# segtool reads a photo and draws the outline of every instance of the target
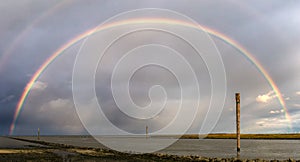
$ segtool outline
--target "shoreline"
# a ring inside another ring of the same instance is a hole
[[[32,148],[8,148],[0,149],[0,161],[62,161],[110,161],[138,161],[142,162],[155,161],[169,162],[174,161],[207,161],[205,162],[214,161],[236,161],[239,159],[233,158],[209,158],[198,156],[185,156],[173,155],[158,153],[145,153],[145,154],[126,152],[120,152],[108,149],[97,148],[81,147],[63,144],[54,143],[42,141],[31,140],[13,137],[6,137],[12,139],[43,145],[38,147],[33,145]]]
[[[35,144],[39,144],[41,146],[35,146],[33,145],[28,148],[6,148],[0,149],[0,161],[64,161],[68,160],[73,161],[142,161],[140,162],[149,161],[163,161],[167,162],[172,161],[206,161],[204,162],[220,161],[224,162],[229,161],[247,161],[262,162],[275,161],[273,160],[253,159],[238,159],[234,157],[230,158],[211,158],[199,156],[183,156],[167,154],[157,153],[151,153],[141,154],[129,152],[127,153],[115,151],[114,150],[98,148],[80,147],[70,145],[54,143],[42,141],[33,140],[25,139],[14,137],[5,137],[11,139],[28,142]],[[287,159],[285,160],[275,160],[276,161],[295,161],[297,160]]]
[[[179,135],[148,135],[148,137],[157,138],[169,138],[188,139],[236,139],[236,134],[232,133],[216,133],[212,134],[205,135],[197,134],[186,134],[181,136]],[[274,140],[300,140],[300,134],[295,133],[293,134],[241,134],[241,139],[264,139],[269,140],[267,139]],[[42,135],[39,137],[59,137],[63,138],[68,137],[93,137],[90,135]],[[13,138],[18,137],[38,137],[35,135],[21,135],[19,136],[2,136],[5,137]],[[122,136],[106,135],[101,135],[99,136],[108,137],[124,137]],[[142,135],[133,136],[132,137],[145,137],[145,135],[140,134]],[[124,136],[125,137],[131,137],[131,136]]]
[[[293,133],[295,134],[240,134],[240,138],[243,139],[257,139],[257,140],[261,139],[278,140],[300,140],[300,134]],[[209,139],[236,139],[236,134],[232,133],[216,133],[214,134],[208,134],[207,136],[203,135],[191,134],[184,135],[180,138],[183,139],[198,139],[200,136],[200,138]]]

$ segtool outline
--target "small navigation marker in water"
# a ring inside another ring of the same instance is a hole
[[[148,138],[148,126],[146,126],[146,138]]]
[[[237,146],[237,158],[241,157],[240,156],[240,93],[236,93],[235,95],[236,103],[236,130]]]
[[[40,128],[38,128],[38,130],[37,137],[39,141],[40,139]]]

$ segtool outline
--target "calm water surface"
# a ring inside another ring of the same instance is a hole
[[[181,139],[176,142],[170,146],[158,152],[164,153],[180,155],[198,155],[208,157],[236,157],[236,140],[230,139]],[[300,160],[300,140],[241,140],[241,157],[244,158],[255,159],[259,158],[266,159],[286,159],[291,158]],[[72,145],[76,146],[91,147],[104,148],[106,147],[99,143],[94,139],[90,137],[63,136],[54,136],[52,137],[41,137],[41,140],[51,142]],[[160,144],[163,140],[167,140],[167,138],[155,138],[148,140],[153,147]],[[105,137],[106,141],[110,141],[114,143],[122,145],[118,138],[112,137]],[[131,147],[137,145],[136,138],[125,138],[126,142],[132,144]],[[36,137],[21,137],[23,138],[32,139],[36,139]],[[127,150],[130,151],[130,146]]]

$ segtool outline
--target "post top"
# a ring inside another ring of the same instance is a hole
[[[238,103],[240,102],[240,93],[236,93],[235,96],[237,104]]]

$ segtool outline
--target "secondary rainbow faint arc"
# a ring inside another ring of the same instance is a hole
[[[19,115],[25,101],[33,85],[42,73],[48,66],[52,62],[61,54],[67,49],[76,43],[82,40],[95,32],[102,30],[108,29],[114,27],[125,25],[136,24],[144,24],[146,23],[157,24],[178,25],[195,28],[205,31],[211,35],[217,37],[236,49],[255,65],[258,70],[264,77],[268,82],[271,87],[276,94],[280,104],[284,110],[286,119],[290,122],[291,120],[290,116],[286,107],[286,105],[282,95],[279,89],[268,73],[263,67],[259,61],[249,52],[245,48],[235,41],[227,36],[217,31],[201,25],[191,23],[178,20],[167,19],[157,18],[146,18],[142,19],[132,19],[114,22],[99,26],[95,28],[89,30],[77,36],[62,46],[47,59],[39,68],[34,74],[33,76],[27,84],[24,90],[16,107],[13,120],[10,129],[10,134],[13,134],[14,128]]]
[[[41,14],[30,23],[30,25],[26,26],[26,28],[17,36],[0,57],[0,73],[1,73],[5,64],[9,58],[11,54],[15,48],[16,45],[19,44],[20,44],[21,40],[28,34],[30,30],[32,30],[34,26],[40,22],[45,18],[51,15],[57,11],[59,9],[67,4],[70,0],[66,1],[61,1],[56,4],[56,5],[51,8],[47,10]]]

